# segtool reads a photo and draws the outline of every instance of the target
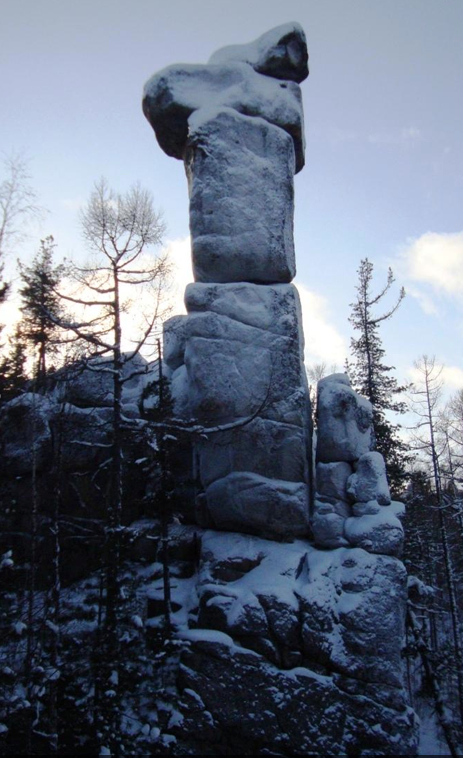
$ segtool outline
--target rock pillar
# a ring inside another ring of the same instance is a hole
[[[303,358],[302,318],[297,290],[290,283],[295,275],[293,231],[293,176],[304,164],[303,117],[299,84],[308,74],[305,36],[298,25],[290,24],[266,34],[254,46],[239,46],[217,52],[206,66],[171,66],[153,77],[145,86],[144,109],[161,146],[168,154],[184,160],[190,196],[190,224],[195,282],[188,286],[185,297],[188,317],[175,317],[165,324],[165,360],[172,373],[172,385],[177,414],[211,429],[226,424],[228,431],[210,431],[195,447],[203,493],[197,500],[197,520],[204,525],[282,539],[307,535],[309,514],[310,407]]]

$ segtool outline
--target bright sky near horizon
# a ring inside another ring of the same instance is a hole
[[[449,390],[463,387],[463,360],[460,347],[463,336],[463,148],[462,143],[463,1],[411,0],[400,2],[373,0],[233,0],[168,0],[2,0],[0,50],[1,151],[24,151],[29,158],[32,183],[49,212],[44,223],[11,258],[11,266],[18,255],[27,261],[38,248],[38,239],[52,233],[58,245],[58,256],[83,255],[78,213],[99,176],[105,175],[113,187],[123,192],[137,180],[152,191],[157,205],[163,209],[172,253],[178,262],[179,293],[189,279],[188,204],[183,164],[164,155],[141,111],[141,89],[151,74],[172,63],[205,63],[214,50],[228,44],[248,42],[274,26],[293,20],[302,24],[308,38],[310,77],[302,85],[305,109],[307,149],[305,169],[296,177],[295,235],[299,285],[305,313],[307,362],[343,365],[352,332],[348,319],[361,259],[367,257],[374,263],[378,290],[392,265],[397,280],[387,308],[404,284],[408,295],[392,319],[380,327],[388,365],[396,365],[398,381],[407,379],[414,359],[427,352],[447,366],[446,378]]]

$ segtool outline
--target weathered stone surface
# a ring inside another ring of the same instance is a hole
[[[227,46],[216,51],[209,60],[209,64],[222,64],[235,61],[248,63],[259,73],[281,79],[291,80],[301,83],[308,75],[308,57],[306,39],[302,27],[297,23],[288,23],[275,28],[262,35],[251,43]]]
[[[199,460],[199,470],[202,483],[207,487],[215,480],[222,478],[235,471],[252,472],[274,479],[295,482],[305,482],[308,476],[307,443],[305,430],[301,427],[261,418],[257,418],[245,425],[227,432],[215,433],[206,440],[199,440],[196,446]]]
[[[300,359],[303,363],[304,345],[302,329],[302,313],[298,291],[293,285],[279,284],[264,286],[246,282],[216,284],[192,283],[187,286],[185,293],[185,303],[189,314],[210,312],[227,317],[239,323],[278,335],[292,338],[298,347]]]
[[[285,131],[258,118],[251,119],[230,109],[224,109],[199,122],[192,117],[185,155],[185,164],[189,185],[193,268],[196,282],[242,282],[247,281],[263,283],[289,282],[295,277],[295,263],[293,233],[293,189],[294,157],[293,141]]]
[[[142,110],[155,132],[160,147],[170,156],[183,160],[188,136],[189,119],[197,110],[206,113],[212,108],[229,108],[249,117],[259,117],[287,132],[293,139],[296,159],[295,170],[300,171],[304,165],[304,152],[305,148],[301,91],[299,85],[292,81],[283,81],[257,73],[249,64],[238,62],[232,62],[219,65],[196,65],[180,64],[169,66],[156,74],[145,84]]]
[[[282,336],[244,324],[227,317],[208,312],[191,314],[186,325],[187,338],[184,358],[189,380],[189,396],[192,412],[201,421],[209,424],[213,421],[219,423],[245,417],[257,412],[262,416],[279,422],[301,426],[305,424],[307,413],[306,383],[301,357],[299,338],[290,328],[288,335]]]
[[[352,390],[349,380],[345,374],[334,374],[322,379],[318,384],[318,401],[317,405],[318,425],[317,460],[324,463],[343,461],[355,461],[365,453],[369,452],[372,442],[372,408],[370,403]]]
[[[180,674],[180,686],[182,690],[196,692],[204,704],[205,711],[211,715],[210,724],[219,725],[221,739],[217,738],[217,755],[223,742],[237,750],[237,754],[326,755],[414,755],[417,747],[417,722],[412,710],[405,707],[398,709],[388,708],[360,694],[351,694],[340,689],[331,676],[322,676],[305,667],[299,667],[287,672],[280,670],[255,653],[236,646],[230,636],[217,634],[213,637],[204,630],[188,632],[185,638],[190,642],[190,647],[182,653],[182,666]],[[181,738],[183,730],[181,726],[176,733]],[[378,725],[388,723],[387,731]],[[236,687],[230,687],[229,682],[236,682]]]
[[[341,461],[330,463],[318,463],[316,467],[316,488],[318,493],[326,498],[347,501],[348,497],[346,489],[347,481],[352,473],[352,468],[347,462]]]
[[[33,393],[26,393],[5,404],[0,413],[0,447],[3,467],[10,476],[30,474],[34,464],[36,471],[40,471],[49,464],[52,452],[52,435],[49,422],[54,409],[54,404],[49,398]]]
[[[316,499],[314,503],[314,508],[311,520],[311,528],[315,544],[320,547],[334,548],[339,547],[346,546],[348,542],[344,535],[344,524],[347,517],[350,516],[350,508],[344,501],[330,502],[326,502]]]
[[[288,539],[298,536],[305,536],[308,532],[308,486],[302,482],[290,482],[271,479],[251,473],[237,471],[221,479],[217,480],[206,489],[207,506],[212,522],[217,529],[233,531],[238,530],[271,538]]]
[[[404,619],[406,595],[406,574],[403,564],[394,558],[382,555],[376,556],[359,549],[341,548],[335,551],[322,554],[316,551],[308,553],[308,584],[299,589],[304,615],[303,636],[307,656],[312,660],[325,660],[328,667],[365,682],[379,682],[395,687],[402,687],[401,658],[401,641],[404,630]]]
[[[349,543],[357,547],[361,547],[371,553],[380,553],[386,555],[396,555],[400,556],[402,552],[404,536],[402,524],[396,516],[391,506],[382,506],[377,513],[348,518],[345,523],[344,532]]]
[[[243,534],[204,532],[196,587],[200,609],[196,628],[179,632],[189,646],[182,654],[180,689],[194,692],[203,709],[210,715],[209,723],[220,731],[210,735],[209,740],[226,738],[228,748],[236,747],[238,754],[281,753],[287,755],[324,754],[394,755],[414,754],[416,747],[416,720],[408,706],[401,678],[400,640],[403,630],[406,587],[404,566],[395,558],[368,554],[362,549],[315,550],[306,540],[283,545]],[[191,722],[180,722],[176,736],[191,739]]]
[[[355,471],[349,479],[347,486],[347,491],[351,499],[358,502],[368,502],[375,499],[381,505],[389,505],[391,501],[384,460],[382,455],[377,452],[368,452],[360,457],[355,467]]]

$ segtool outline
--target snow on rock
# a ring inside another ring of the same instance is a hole
[[[333,374],[322,379],[318,384],[318,400],[317,404],[318,426],[317,460],[324,463],[343,461],[353,462],[369,451],[372,443],[372,408],[369,402],[354,392],[346,374]]]
[[[185,164],[188,178],[190,199],[190,223],[195,280],[201,282],[242,282],[247,281],[265,283],[290,282],[295,275],[295,263],[293,233],[293,189],[294,155],[293,140],[285,131],[259,118],[251,119],[230,109],[223,109],[197,125],[191,125],[185,155]]]
[[[380,505],[389,505],[391,501],[384,460],[382,455],[377,452],[368,452],[360,457],[357,463],[355,472],[349,479],[347,486],[347,491],[352,500],[358,502],[367,502],[373,500],[377,500]]]
[[[221,64],[236,61],[248,63],[259,73],[281,79],[292,80],[301,83],[308,75],[308,57],[306,39],[302,27],[297,23],[287,23],[272,29],[250,43],[246,44],[225,46],[217,51],[209,58],[209,64]]]
[[[361,547],[370,552],[388,555],[401,555],[404,536],[402,524],[396,516],[391,506],[383,506],[374,514],[368,514],[346,519],[344,533],[350,544]]]
[[[189,127],[188,120],[193,113],[199,110],[209,111],[213,108],[229,108],[249,117],[259,117],[287,132],[293,138],[296,158],[296,171],[302,170],[304,163],[304,136],[302,102],[300,87],[295,81],[288,80],[282,81],[274,77],[258,73],[250,64],[237,60],[204,65],[178,64],[169,66],[156,74],[144,85],[143,110],[156,135],[159,145],[170,156],[183,160]]]
[[[403,565],[393,557],[373,555],[355,547],[321,552],[304,540],[283,544],[241,534],[206,531],[202,536],[197,582],[199,612],[195,629],[179,631],[179,637],[189,644],[181,653],[180,686],[185,702],[194,703],[196,718],[207,716],[214,729],[208,732],[208,740],[220,742],[222,734],[232,731],[238,745],[252,741],[253,747],[281,751],[285,754],[381,754],[392,755],[415,754],[417,725],[413,712],[408,706],[401,678],[401,637],[404,625],[406,578]],[[193,728],[189,707],[175,734],[180,736]]]
[[[369,449],[373,438],[372,411],[371,404],[352,390],[346,374],[335,374],[320,380],[318,387],[318,420],[316,486],[317,493],[311,519],[311,526],[315,542],[318,546],[332,548],[349,544],[362,547],[367,551],[387,555],[401,555],[403,543],[403,530],[398,517],[403,515],[404,507],[398,503],[392,505],[391,501],[384,460],[381,454]],[[345,501],[354,501],[350,508]]]
[[[190,315],[167,326],[165,359],[172,370],[171,385],[177,415],[194,419],[213,430],[200,437],[195,444],[200,479],[206,496],[199,499],[197,513],[200,523],[222,529],[237,529],[285,538],[307,534],[310,431],[310,413],[304,366],[300,303],[295,286],[282,284],[267,286],[245,283],[211,284],[196,283],[188,285],[185,300]],[[230,423],[233,427],[222,432],[214,427]],[[178,366],[182,349],[184,364]]]

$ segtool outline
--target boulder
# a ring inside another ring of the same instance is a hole
[[[188,313],[211,312],[227,317],[242,324],[283,336],[290,336],[297,340],[302,361],[304,349],[302,330],[302,314],[298,291],[293,285],[279,284],[263,286],[247,282],[212,284],[194,282],[186,286],[185,303]]]
[[[368,400],[355,393],[346,374],[334,374],[320,380],[318,387],[317,415],[318,421],[317,461],[324,463],[344,461],[353,462],[369,451],[372,444],[372,407]]]
[[[189,185],[190,203],[190,226],[192,241],[193,269],[196,282],[241,282],[248,281],[262,283],[290,282],[295,277],[295,263],[293,233],[293,190],[294,156],[293,141],[285,131],[259,118],[249,118],[229,109],[223,109],[200,119],[201,110],[191,117],[188,141],[184,156]]]
[[[91,361],[88,367],[77,363],[62,371],[62,381],[57,384],[55,392],[56,398],[62,402],[66,402],[81,408],[111,407],[113,403],[113,385],[112,360],[109,356]],[[152,368],[144,357],[137,353],[131,360],[126,360],[123,369],[123,376],[126,380],[123,387],[123,394],[122,399],[123,405],[135,406],[140,399],[143,389],[149,381],[153,379]]]
[[[209,64],[222,64],[234,61],[248,63],[259,73],[279,79],[291,80],[300,83],[308,76],[308,57],[306,39],[302,27],[297,23],[287,23],[272,29],[250,43],[244,44],[227,46],[216,51],[209,59]]]
[[[389,555],[401,555],[403,547],[404,534],[402,525],[391,506],[382,506],[378,512],[349,518],[345,521],[344,530],[345,536],[351,545],[362,548],[368,552]]]
[[[205,491],[208,511],[213,524],[219,530],[240,531],[276,539],[289,539],[299,536],[305,536],[308,532],[308,486],[302,482],[290,482],[271,479],[251,473],[237,471],[213,482]]]
[[[373,451],[362,455],[356,464],[355,471],[350,477],[347,483],[347,493],[353,501],[360,502],[367,502],[375,500],[381,505],[390,505],[391,499],[386,474],[385,463],[383,457],[380,453]]]
[[[198,456],[200,478],[205,487],[235,471],[252,472],[274,479],[295,482],[303,482],[308,478],[307,443],[305,431],[302,427],[257,417],[249,423],[226,432],[220,432],[209,435],[207,439],[199,439],[196,445]]]
[[[260,118],[288,133],[294,142],[295,162],[294,170],[299,171],[303,168],[305,147],[301,91],[298,84],[289,80],[282,81],[256,72],[249,64],[235,61],[221,64],[198,65],[180,64],[172,65],[155,74],[144,86],[143,110],[156,135],[160,147],[170,156],[183,160],[189,132],[189,120],[192,114],[201,110],[206,115],[211,108],[229,108],[248,117]]]
[[[205,495],[210,522],[215,528],[232,531],[238,529],[246,533],[263,535],[268,538],[288,540],[298,536],[306,535],[308,531],[308,495],[307,486],[302,483],[295,483],[271,479],[251,473],[235,472],[224,478],[216,481],[206,489]]]

